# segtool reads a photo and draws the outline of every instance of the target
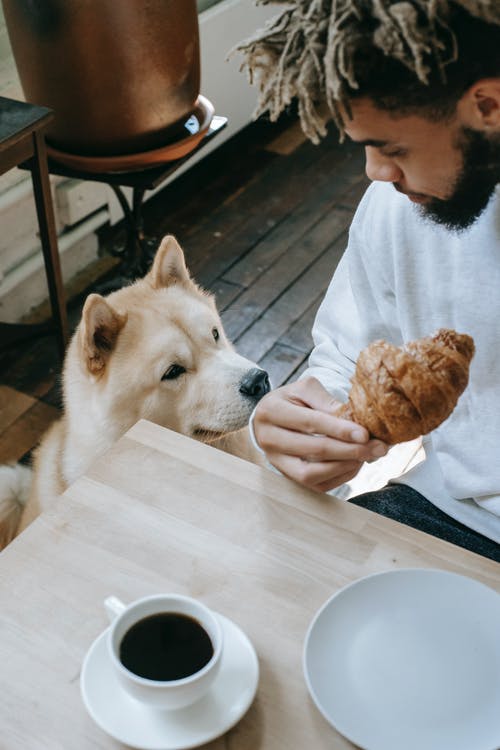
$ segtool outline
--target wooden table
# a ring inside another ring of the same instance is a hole
[[[54,326],[56,331],[59,353],[62,360],[68,338],[68,326],[65,296],[61,271],[47,162],[45,139],[45,133],[54,117],[52,111],[46,108],[6,98],[0,96],[0,175],[16,166],[23,166],[31,171],[41,244],[43,253]],[[9,346],[23,338],[45,332],[48,327],[41,325],[32,325],[0,323],[0,329],[2,346]]]
[[[111,593],[126,601],[154,593],[172,591],[193,595],[239,624],[255,644],[262,671],[256,701],[234,730],[209,745],[212,750],[304,750],[343,750],[354,747],[326,723],[308,696],[301,665],[303,640],[310,620],[323,602],[340,587],[366,574],[404,567],[434,567],[468,575],[500,591],[500,565],[355,506],[304,490],[282,477],[147,422],[140,422],[0,555],[0,746],[9,750],[81,750],[122,747],[95,726],[83,707],[79,692],[80,663],[94,638],[108,625],[102,602]]]

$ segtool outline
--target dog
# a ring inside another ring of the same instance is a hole
[[[90,294],[84,304],[81,320],[68,347],[62,372],[63,414],[46,432],[35,452],[31,485],[28,499],[26,493],[28,483],[25,467],[2,468],[0,475],[0,529],[4,544],[26,526],[139,419],[146,419],[201,441],[211,443],[248,460],[259,460],[245,429],[255,404],[270,390],[268,374],[252,362],[236,353],[225,335],[213,296],[200,288],[189,275],[182,250],[174,237],[170,235],[163,238],[149,272],[141,279],[108,295]]]

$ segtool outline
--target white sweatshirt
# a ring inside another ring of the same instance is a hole
[[[361,349],[376,339],[382,338],[397,345],[432,334],[442,327],[471,335],[475,340],[476,352],[472,362],[469,383],[452,415],[437,429],[423,439],[427,458],[400,480],[413,487],[443,511],[469,527],[500,543],[500,192],[499,188],[481,217],[466,232],[454,233],[421,218],[415,206],[389,184],[373,183],[368,189],[353,219],[347,248],[320,308],[313,329],[314,347],[306,375],[313,375],[337,398],[346,401],[356,360]]]

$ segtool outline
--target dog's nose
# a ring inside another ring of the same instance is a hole
[[[254,368],[245,374],[241,382],[239,390],[244,395],[249,396],[257,401],[261,399],[270,389],[270,383],[268,373],[260,368]]]

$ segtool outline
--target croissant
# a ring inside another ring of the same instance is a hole
[[[473,339],[468,334],[461,334],[449,329],[441,329],[433,336],[413,341],[402,347],[397,347],[382,340],[375,341],[359,354],[348,402],[340,407],[336,415],[364,426],[372,436],[380,439],[389,444],[407,441],[429,432],[441,424],[451,413],[468,382],[469,366],[475,350]]]

